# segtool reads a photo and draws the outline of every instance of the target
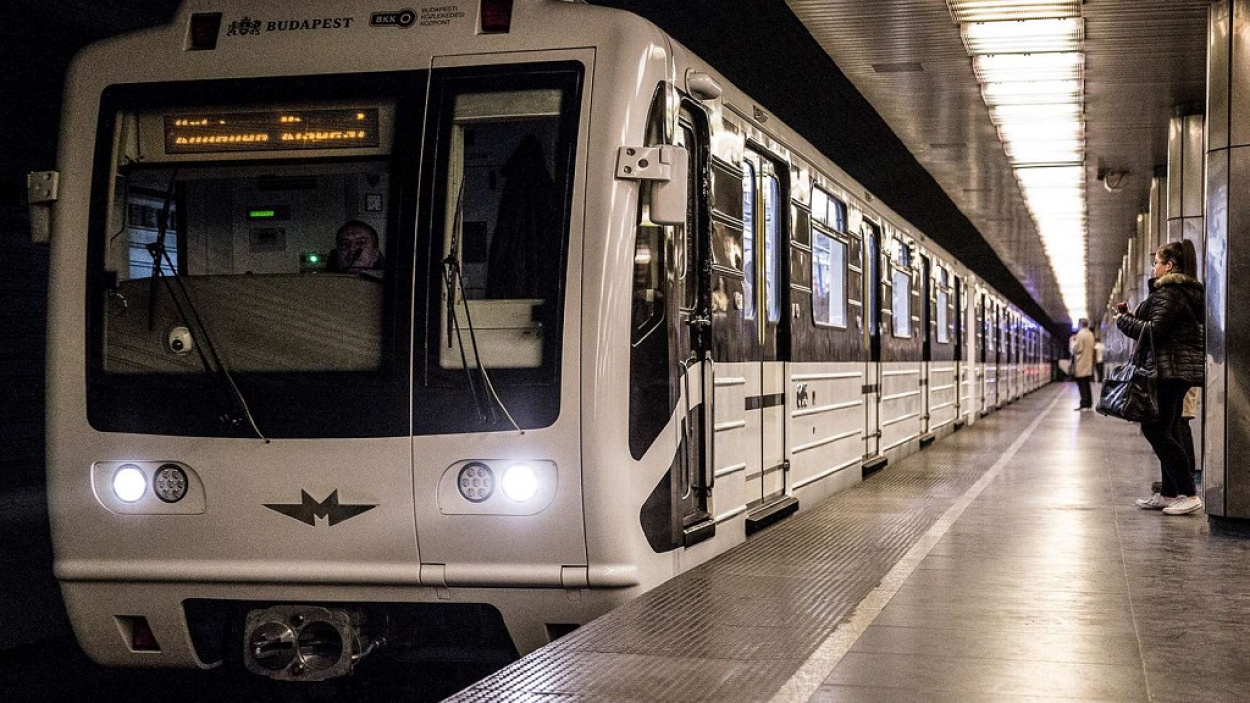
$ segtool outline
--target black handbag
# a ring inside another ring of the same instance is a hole
[[[1144,368],[1144,360],[1140,358],[1143,337],[1139,336],[1134,352],[1127,363],[1116,368],[1104,379],[1096,409],[1098,413],[1138,423],[1148,424],[1158,421],[1159,413],[1156,390],[1157,380],[1155,370]],[[1149,339],[1152,359],[1155,355],[1151,323],[1144,324],[1143,336]]]

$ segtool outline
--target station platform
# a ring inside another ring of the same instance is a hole
[[[873,703],[912,701],[1036,703],[1043,701],[1250,701],[1250,539],[1212,531],[1204,514],[1172,516],[1136,508],[1134,498],[1147,497],[1159,465],[1135,424],[1078,411],[1075,385],[1053,384],[870,476],[865,482],[764,531],[734,550],[680,576],[458,693],[454,701],[743,701]]]

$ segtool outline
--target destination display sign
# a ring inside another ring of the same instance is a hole
[[[370,148],[379,146],[379,109],[371,108],[318,109],[257,112],[213,112],[168,114],[164,116],[165,150],[167,154],[180,154],[350,148]]]

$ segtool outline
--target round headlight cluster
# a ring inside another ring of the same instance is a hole
[[[183,469],[175,464],[166,463],[160,466],[156,471],[153,477],[153,489],[158,498],[167,503],[174,503],[182,499],[187,494],[188,482],[187,475]]]
[[[133,503],[141,499],[147,488],[147,479],[145,474],[138,466],[131,464],[124,464],[117,469],[113,476],[112,484],[113,490],[118,499],[126,503]]]
[[[502,482],[502,489],[506,497],[510,500],[517,503],[524,503],[533,498],[538,489],[538,478],[532,466],[522,463],[518,463],[510,466],[505,470]]]
[[[488,466],[479,462],[471,462],[460,469],[457,480],[457,487],[462,497],[473,503],[480,503],[490,498],[494,491],[495,485],[494,474]]]

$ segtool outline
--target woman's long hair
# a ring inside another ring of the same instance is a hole
[[[1192,241],[1185,239],[1178,241],[1170,242],[1159,247],[1157,251],[1158,257],[1164,261],[1173,263],[1173,272],[1183,274],[1196,279],[1198,270],[1196,249]]]

